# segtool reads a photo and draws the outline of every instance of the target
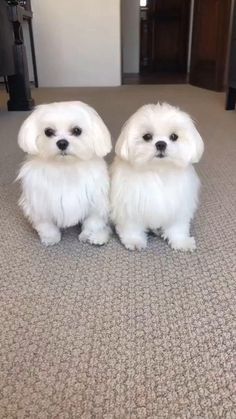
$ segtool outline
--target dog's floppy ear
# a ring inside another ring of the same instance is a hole
[[[128,145],[129,119],[123,126],[120,134],[116,143],[115,149],[115,153],[122,159],[125,160],[129,160],[129,143]]]
[[[18,134],[18,143],[20,148],[25,152],[29,154],[37,154],[38,151],[36,143],[37,135],[37,127],[36,122],[38,110],[36,110],[38,109],[34,110],[22,124]]]
[[[200,160],[204,151],[204,144],[202,138],[196,128],[192,120],[192,125],[191,129],[190,134],[192,145],[192,152],[190,160],[191,163],[198,163]]]
[[[111,136],[109,131],[107,127],[100,116],[99,115],[95,110],[91,108],[92,118],[93,139],[93,143],[95,154],[99,157],[103,157],[107,155],[111,150],[112,149]]]

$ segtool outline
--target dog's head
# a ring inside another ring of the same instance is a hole
[[[150,104],[142,107],[134,114],[130,118],[125,124],[118,139],[115,150],[117,155],[121,158],[137,165],[144,165],[149,163],[160,164],[171,163],[180,166],[186,166],[189,164],[198,162],[202,155],[204,148],[203,140],[195,127],[193,122],[189,115],[175,107],[165,103],[159,104]]]
[[[102,157],[109,153],[111,149],[111,140],[109,131],[100,117],[93,108],[82,102],[76,101],[72,102],[59,102],[41,105],[36,108],[24,122],[20,129],[18,137],[18,144],[26,153],[40,156],[46,158],[65,158],[72,156],[83,160],[87,160],[95,156]]]

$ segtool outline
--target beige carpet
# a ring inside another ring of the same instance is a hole
[[[27,113],[0,111],[0,200],[0,244],[0,418],[84,419],[189,418],[236,418],[236,112],[224,112],[224,95],[184,85],[172,86],[128,86],[116,88],[66,89],[41,89],[33,93],[37,103],[56,100],[81,99],[96,107],[106,121],[115,139],[123,122],[142,103],[164,100],[179,105],[193,115],[205,140],[206,152],[198,170],[203,183],[201,205],[192,227],[198,247],[194,254],[186,254],[172,251],[162,240],[150,236],[147,251],[133,253],[125,250],[114,236],[103,249],[77,242],[77,228],[72,228],[66,231],[60,244],[52,248],[44,248],[18,208],[19,185],[13,182],[23,156],[16,144],[17,131]],[[1,92],[1,102],[4,106],[6,96]]]

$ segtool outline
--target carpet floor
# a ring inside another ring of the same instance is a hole
[[[24,218],[17,204],[20,192],[18,183],[13,182],[23,156],[16,143],[17,132],[27,112],[8,112],[4,109],[6,98],[4,92],[0,94],[0,248],[0,418],[120,419],[225,418],[236,418],[236,114],[224,111],[224,94],[212,92],[186,85],[174,85],[144,86],[140,85],[112,88],[42,89],[34,90],[33,95],[37,104],[57,100],[83,100],[96,108],[108,125],[115,141],[122,125],[131,113],[144,103],[166,101],[179,106],[193,116],[205,141],[206,151],[197,169],[202,182],[201,203],[192,227],[198,245],[194,254],[175,252],[161,239],[150,236],[147,249],[141,252],[128,252],[114,235],[106,246],[100,248],[77,242],[77,227],[66,230],[59,245],[49,248],[43,247],[34,231]]]

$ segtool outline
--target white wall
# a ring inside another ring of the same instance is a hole
[[[139,73],[140,42],[140,0],[122,0],[122,43],[123,65],[123,73]]]
[[[38,73],[40,86],[104,86],[119,85],[121,81],[120,22],[120,0],[32,0],[33,20],[33,25]]]

